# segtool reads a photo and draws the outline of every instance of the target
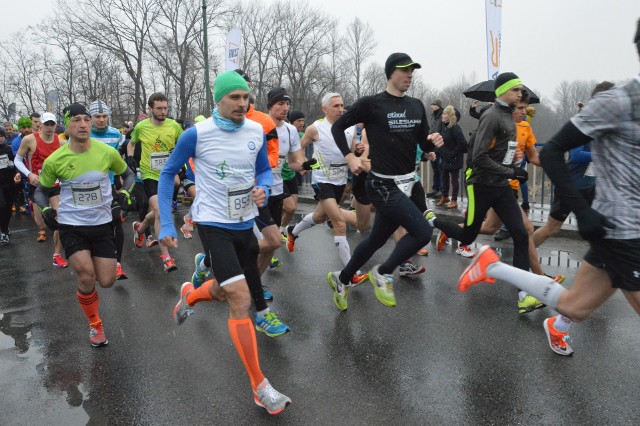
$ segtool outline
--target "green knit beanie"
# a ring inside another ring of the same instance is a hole
[[[17,125],[18,124],[18,129],[27,128],[32,128],[32,121],[30,117],[24,116],[19,118]]]
[[[218,102],[227,94],[235,90],[244,90],[249,92],[249,87],[244,78],[234,71],[228,71],[218,75],[215,81],[214,94],[215,102]]]

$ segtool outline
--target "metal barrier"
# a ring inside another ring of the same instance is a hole
[[[532,221],[545,223],[553,200],[554,186],[547,177],[543,169],[534,165],[529,163],[526,167],[529,174],[528,189],[529,201],[530,209],[529,216]],[[420,162],[419,174],[424,188],[427,193],[431,191],[433,187],[433,174],[431,162]],[[466,207],[465,199],[467,195],[465,182],[464,169],[460,170],[460,180],[459,197],[458,202],[462,208]],[[565,223],[574,225],[577,223],[572,213]],[[542,146],[543,144],[536,143],[536,147]],[[464,164],[466,164],[466,153],[465,155]]]

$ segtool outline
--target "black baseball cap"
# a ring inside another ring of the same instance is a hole
[[[385,63],[385,73],[388,80],[392,73],[398,68],[405,68],[412,67],[418,69],[422,68],[420,64],[416,62],[414,62],[408,54],[404,53],[396,52],[398,53],[392,53],[387,59]]]

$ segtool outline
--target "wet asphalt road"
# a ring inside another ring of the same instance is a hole
[[[348,312],[340,313],[334,305],[325,275],[340,264],[329,229],[323,225],[305,232],[297,242],[295,255],[279,250],[284,267],[265,273],[264,282],[276,297],[270,305],[293,331],[275,339],[258,333],[261,367],[273,385],[293,399],[291,407],[275,419],[253,403],[248,380],[227,332],[227,305],[216,303],[201,304],[183,326],[177,326],[170,315],[181,283],[190,277],[200,240],[181,241],[180,249],[174,253],[179,269],[169,275],[163,272],[157,250],[136,249],[131,242],[130,218],[125,227],[126,238],[124,262],[130,280],[118,281],[112,289],[100,290],[101,312],[110,344],[97,350],[88,344],[88,326],[75,297],[75,279],[71,268],[59,271],[51,266],[52,241],[36,244],[34,226],[29,218],[14,220],[12,242],[0,251],[0,425],[167,424],[454,424],[573,424],[577,425],[640,424],[638,401],[640,394],[640,320],[618,293],[590,319],[572,329],[574,356],[565,358],[550,352],[541,323],[551,313],[547,308],[522,317],[517,314],[515,289],[503,283],[475,287],[464,295],[457,292],[455,282],[468,261],[454,253],[452,245],[415,261],[427,266],[427,273],[415,279],[396,279],[397,308],[387,308],[376,300],[369,283],[350,292]],[[565,273],[570,284],[586,246],[578,240],[561,239],[549,242],[538,251],[549,274]],[[511,261],[511,243],[480,239],[502,249],[503,258]],[[391,242],[373,257],[370,266],[381,261],[391,248]],[[353,232],[349,236],[353,248],[362,236]]]

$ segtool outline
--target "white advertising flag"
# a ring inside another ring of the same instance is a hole
[[[240,68],[241,54],[241,49],[242,33],[240,29],[234,28],[227,33],[225,56],[225,71],[231,71]]]
[[[500,72],[501,29],[502,0],[486,0],[486,27],[488,79],[495,79]]]

